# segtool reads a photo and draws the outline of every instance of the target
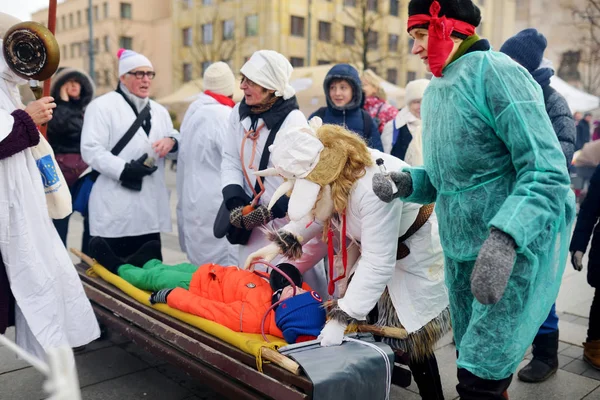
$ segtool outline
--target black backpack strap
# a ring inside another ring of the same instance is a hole
[[[147,117],[150,113],[150,103],[148,103],[141,112],[137,116],[135,120],[128,130],[112,149],[111,152],[115,156],[119,154],[130,141],[141,126],[143,122]]]
[[[361,109],[363,117],[363,132],[366,140],[369,142],[372,135],[372,129],[373,121],[371,117],[367,111],[363,109]]]
[[[136,107],[125,94],[122,90],[119,82],[115,91],[121,95],[126,102],[131,108],[136,116],[137,117],[139,113]],[[151,128],[151,117],[149,113],[143,121],[142,121],[141,125],[146,133],[148,135],[149,135]],[[148,102],[148,107],[150,103],[151,102]]]

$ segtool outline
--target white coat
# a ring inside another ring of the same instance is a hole
[[[27,351],[41,359],[45,359],[45,351],[62,346],[78,347],[99,338],[100,332],[95,316],[73,264],[48,214],[44,189],[40,173],[30,149],[25,150],[0,161],[0,252],[10,283],[11,290],[16,300],[16,343]],[[23,83],[9,71],[2,56],[0,47],[0,142],[11,132],[14,120],[10,113],[21,106],[17,84]]]
[[[90,103],[86,109],[81,140],[81,153],[84,161],[100,174],[90,194],[89,207],[90,232],[92,236],[112,238],[142,235],[161,232],[170,232],[172,228],[169,195],[164,176],[164,158],[159,158],[152,148],[154,142],[166,137],[177,137],[178,133],[174,131],[172,122],[167,109],[150,99],[151,115],[151,130],[148,136],[141,126],[134,136],[117,157],[112,154],[111,150],[134,122],[136,117],[132,109],[120,94],[113,91],[97,98]],[[145,153],[155,158],[158,170],[151,175],[144,177],[141,191],[134,191],[121,186],[119,178],[127,162],[140,158]]]
[[[441,314],[449,305],[448,295],[444,280],[444,258],[439,238],[437,220],[434,212],[420,229],[404,242],[410,250],[410,254],[402,260],[396,260],[398,238],[405,234],[417,217],[420,205],[395,201],[385,204],[374,193],[372,187],[372,176],[379,171],[379,167],[374,165],[366,169],[366,174],[356,182],[350,194],[346,212],[347,230],[347,237],[358,242],[361,254],[356,263],[347,267],[349,273],[353,276],[343,297],[338,302],[339,307],[351,317],[363,321],[376,304],[387,286],[391,299],[400,321],[406,330],[411,333],[416,331]],[[320,240],[323,230],[307,229],[305,221],[291,222],[284,229],[306,238],[314,237]],[[370,149],[374,164],[376,159],[382,158],[388,171],[396,171],[408,166],[408,164],[390,155]],[[303,261],[310,264],[311,256],[304,253]]]
[[[203,93],[189,107],[182,122],[177,167],[177,192],[178,196],[177,217],[180,246],[194,265],[212,263],[223,265],[237,265],[237,248],[229,243],[225,238],[217,239],[213,233],[214,221],[223,199],[221,191],[221,167],[223,144],[228,132],[228,122],[232,108],[222,104],[210,96]]]
[[[242,140],[246,131],[250,129],[251,121],[250,116],[240,121],[239,104],[234,107],[229,120],[229,131],[225,141],[221,174],[221,186],[225,187],[232,184],[241,186],[249,197],[254,197],[252,190],[256,181],[256,176],[251,172],[258,170],[264,147],[270,132],[265,126],[261,129],[257,144],[256,152],[254,160],[254,170],[249,168],[252,155],[252,140],[246,140],[244,154],[244,162],[252,184],[252,189],[245,180],[242,169],[241,152]],[[307,251],[316,258],[311,266],[315,265],[313,269],[306,268],[302,262],[293,262],[301,271],[308,270],[304,277],[308,284],[322,296],[326,294],[327,279],[322,262],[318,262],[326,255],[326,248],[314,241],[305,246]],[[247,244],[239,247],[238,260],[239,265],[243,266],[248,256],[255,251],[271,243],[261,229],[254,229]],[[283,178],[279,177],[264,177],[265,193],[261,196],[259,204],[267,206],[275,191],[283,182]],[[286,117],[279,131],[288,126],[308,126],[306,118],[300,110],[293,110]],[[285,218],[280,218],[272,221],[265,227],[269,229],[278,229],[284,226],[289,220]],[[276,264],[284,260],[279,257],[272,261]],[[262,126],[263,120],[259,119],[257,126]],[[270,159],[267,167],[274,167]]]

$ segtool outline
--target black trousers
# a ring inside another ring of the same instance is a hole
[[[587,341],[600,340],[600,294],[598,289],[595,289],[595,293],[590,310],[588,331],[587,334]]]
[[[153,233],[139,236],[132,236],[117,238],[103,238],[108,244],[115,255],[122,258],[127,258],[136,252],[146,243],[153,241],[161,242],[160,233]]]
[[[65,246],[67,245],[67,237],[68,233],[69,221],[72,214],[62,219],[53,219],[53,223],[62,241]],[[83,217],[83,222],[84,228],[82,238],[81,251],[85,254],[89,254],[89,244],[90,238],[89,227],[89,223],[88,216]]]
[[[431,354],[431,356],[419,361],[408,361],[408,366],[412,373],[413,378],[419,389],[419,392],[423,400],[444,400],[442,386],[436,356]]]

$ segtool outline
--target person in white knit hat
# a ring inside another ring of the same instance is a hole
[[[221,184],[224,201],[214,225],[214,234],[218,237],[226,237],[232,244],[239,244],[238,264],[243,265],[248,255],[269,242],[262,228],[277,229],[285,224],[289,198],[284,196],[269,210],[267,206],[275,191],[283,182],[282,177],[257,178],[252,172],[272,166],[269,148],[279,131],[289,126],[308,126],[306,118],[299,108],[294,89],[289,84],[293,68],[284,56],[272,50],[261,50],[254,53],[241,69],[242,79],[239,87],[244,93],[244,97],[240,104],[235,106],[229,120],[229,130],[224,142],[223,162],[221,168]],[[305,274],[305,281],[322,296],[326,294],[326,279],[324,267],[321,263]]]
[[[81,154],[85,162],[99,174],[89,197],[89,215],[91,239],[89,246],[90,255],[96,258],[100,263],[111,264],[116,260],[141,266],[147,259],[162,258],[160,246],[160,233],[172,230],[169,196],[164,177],[165,156],[175,157],[178,147],[177,140],[178,132],[174,130],[168,110],[149,98],[152,82],[156,74],[150,60],[143,55],[131,50],[120,49],[117,54],[119,58],[119,83],[117,89],[93,100],[86,109],[81,140]],[[116,148],[119,142],[124,145],[121,149]]]
[[[232,98],[234,90],[235,78],[229,66],[223,62],[215,62],[208,67],[203,76],[204,90],[189,107],[182,122],[180,139],[181,147],[178,155],[177,178],[177,190],[178,196],[177,215],[180,246],[193,264],[200,265],[211,263],[222,265],[237,265],[237,249],[224,238],[218,239],[213,234],[213,223],[223,199],[221,192],[221,168],[223,143],[228,133],[228,120],[235,104]]]
[[[429,79],[420,79],[409,82],[405,89],[405,105],[396,116],[394,120],[390,121],[386,124],[382,133],[381,138],[385,152],[403,160],[412,166],[423,165],[421,114],[420,116],[421,101],[424,95],[425,90],[429,83]]]

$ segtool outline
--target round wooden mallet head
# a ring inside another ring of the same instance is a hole
[[[27,21],[15,25],[8,29],[3,40],[3,49],[4,57],[8,65],[15,74],[24,79],[42,81],[48,79],[54,74],[58,67],[60,59],[60,53],[59,46],[53,34],[45,27],[37,22]]]

